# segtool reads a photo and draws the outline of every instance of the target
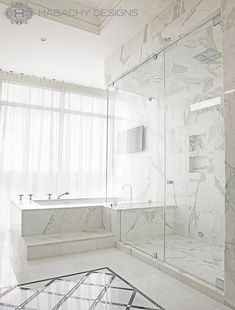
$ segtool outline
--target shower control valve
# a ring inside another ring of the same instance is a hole
[[[48,199],[51,200],[51,198],[52,194],[50,192],[48,195]]]

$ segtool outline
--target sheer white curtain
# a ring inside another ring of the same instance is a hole
[[[9,218],[10,200],[17,198],[17,194],[24,194],[26,200],[28,194],[32,193],[34,197],[47,198],[47,193],[52,193],[55,198],[58,193],[67,191],[71,193],[71,197],[105,196],[106,146],[106,100],[102,91],[80,87],[75,85],[9,73],[1,72],[0,77],[0,221],[8,224]]]

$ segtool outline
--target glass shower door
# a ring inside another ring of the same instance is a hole
[[[213,25],[212,20],[165,50],[166,120],[166,165],[167,169],[166,208],[166,227],[173,224],[173,232],[166,232],[166,261],[182,270],[214,285],[223,279],[224,214],[225,210],[224,201],[224,190],[225,186],[224,175],[224,127],[222,93],[222,63],[221,30],[220,24]],[[171,216],[167,212],[174,212],[174,220],[172,223]]]
[[[165,164],[164,143],[165,139],[164,120],[165,111],[164,98],[164,60],[163,53],[152,58],[123,77],[114,83],[113,87],[109,89],[108,136],[108,161],[107,184],[107,194],[108,200],[113,201],[112,208],[112,212],[120,212],[120,235],[121,241],[150,255],[162,259],[164,258],[164,198],[165,176]]]

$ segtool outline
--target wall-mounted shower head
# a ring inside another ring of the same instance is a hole
[[[222,56],[222,54],[217,50],[212,48],[208,48],[197,55],[193,57],[201,63],[205,63],[207,64],[215,61],[221,58]]]

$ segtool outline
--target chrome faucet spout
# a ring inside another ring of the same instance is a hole
[[[67,192],[61,194],[56,198],[59,199],[63,196],[65,195],[69,195],[71,193]]]

